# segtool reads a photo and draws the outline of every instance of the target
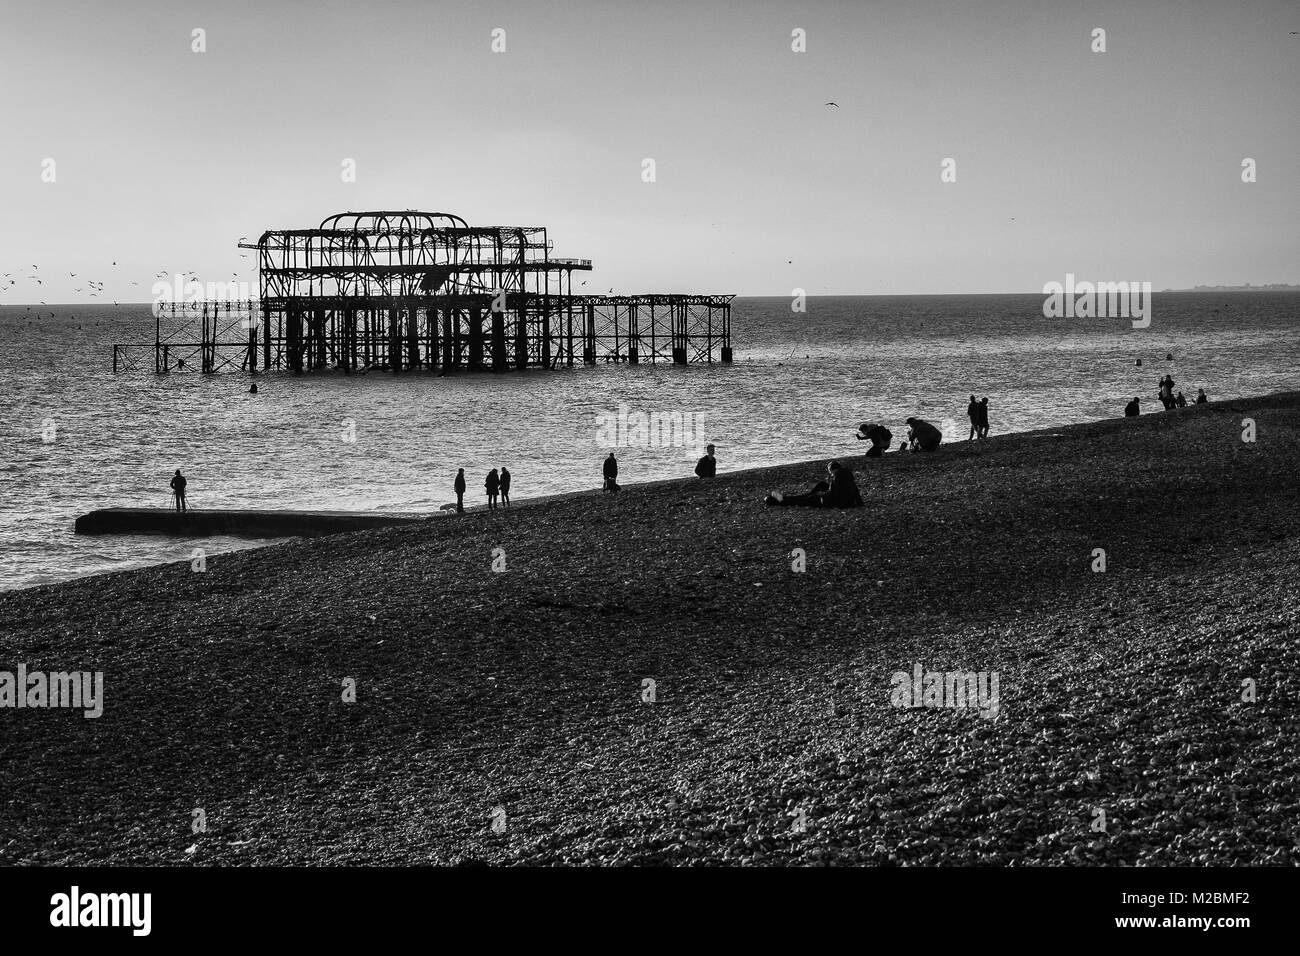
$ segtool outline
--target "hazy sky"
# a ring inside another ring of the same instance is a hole
[[[0,301],[81,301],[84,276],[106,281],[105,298],[145,302],[154,272],[194,269],[202,280],[255,277],[235,242],[269,228],[309,228],[336,211],[381,208],[447,210],[478,224],[547,224],[558,255],[593,258],[596,289],[788,295],[797,286],[811,294],[1036,291],[1070,271],[1084,279],[1151,281],[1155,287],[1300,280],[1300,35],[1300,3],[1175,0],[880,2],[583,2],[382,2],[3,0],[0,9],[0,273],[43,276],[44,287],[22,278]],[[1244,157],[1257,161],[1257,183],[1241,182]],[[957,182],[941,183],[941,161],[956,160]],[[1091,52],[1093,28],[1106,29],[1106,53]],[[206,30],[206,53],[191,52],[193,29]],[[657,182],[642,182],[642,159],[655,159]],[[505,30],[506,53],[491,52],[493,28]],[[793,29],[806,30],[806,53],[791,51]],[[342,182],[343,159],[356,160],[357,182]],[[56,183],[41,182],[43,160],[55,159]]]

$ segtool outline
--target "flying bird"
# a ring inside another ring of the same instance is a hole
[[[828,101],[823,105],[831,107],[839,108],[839,104],[832,101]]]

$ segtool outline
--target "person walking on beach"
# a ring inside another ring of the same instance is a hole
[[[459,468],[454,481],[454,488],[457,499],[456,509],[458,513],[464,513],[463,497],[467,487],[463,468]]]
[[[618,473],[618,465],[614,453],[610,452],[603,464],[604,490],[611,493],[619,491],[619,487],[616,481]]]
[[[1127,404],[1124,411],[1125,417],[1137,417],[1140,413],[1139,398],[1135,396],[1130,403]]]
[[[967,412],[970,423],[970,432],[968,437],[968,441],[973,440],[979,433],[979,404],[976,400],[974,395],[972,394],[969,401]]]
[[[169,483],[174,495],[175,503],[175,511],[183,513],[187,511],[186,498],[186,489],[187,481],[178,468]]]
[[[510,506],[509,495],[511,476],[507,468],[503,466],[500,470],[500,489],[501,501],[504,506]]]
[[[913,450],[932,452],[938,448],[942,440],[942,432],[931,423],[914,417],[910,417],[905,420],[909,428],[908,438],[913,444]]]
[[[980,400],[977,416],[978,435],[981,440],[987,439],[989,428],[989,419],[988,415],[989,411],[988,397],[987,396]]]
[[[485,481],[485,487],[488,500],[488,504],[489,510],[497,510],[497,501],[500,485],[500,479],[497,471],[494,467],[487,475]]]
[[[699,459],[695,468],[695,474],[701,478],[711,478],[716,476],[716,468],[715,447],[712,443],[706,446],[705,455]]]

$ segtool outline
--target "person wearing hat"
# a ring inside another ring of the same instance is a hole
[[[866,452],[867,457],[878,457],[889,448],[892,440],[892,433],[886,428],[880,425],[871,423],[861,423],[855,437],[859,440],[870,440],[872,444],[870,449]]]
[[[706,454],[699,459],[695,468],[695,474],[701,478],[711,478],[716,476],[716,468],[715,447],[712,443],[706,446]]]

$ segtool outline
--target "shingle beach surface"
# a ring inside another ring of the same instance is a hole
[[[0,708],[0,864],[566,864],[1293,864],[1300,862],[1300,394],[1291,393],[945,446],[933,455],[847,456],[868,506],[851,511],[763,507],[769,489],[803,490],[824,473],[825,461],[728,474],[677,481],[591,493],[210,557],[202,574],[181,563],[0,594],[0,670],[104,671],[104,713]],[[998,719],[967,709],[893,707],[890,675],[924,669],[998,672]],[[356,703],[343,702],[344,679],[356,681]],[[1256,441],[1242,441],[1244,418],[1255,420]]]

